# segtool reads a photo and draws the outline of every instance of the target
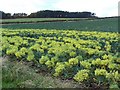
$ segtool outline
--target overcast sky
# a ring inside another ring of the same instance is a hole
[[[119,0],[1,0],[0,5],[0,11],[3,11],[7,13],[12,13],[13,15],[14,11],[16,13],[21,13],[23,12],[29,14],[33,12],[39,11],[42,10],[59,10],[75,12],[77,11],[80,12],[85,11],[89,11],[95,13],[96,13],[96,15],[100,17],[109,16],[117,16],[118,14],[118,4]]]

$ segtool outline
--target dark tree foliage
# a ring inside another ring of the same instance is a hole
[[[6,13],[2,11],[0,11],[0,18],[6,19],[15,18],[87,18],[96,17],[95,14],[96,13],[88,12],[71,12],[65,11],[55,10],[57,11],[51,10],[44,10],[40,11],[37,12],[33,13],[32,13],[29,15],[28,15],[25,13],[14,13],[12,16],[11,13]]]
[[[44,11],[39,11],[35,13],[31,13],[28,17],[35,18],[86,18],[95,17],[95,14],[90,12],[72,12],[62,11],[58,11],[46,10],[42,10]]]
[[[26,18],[27,16],[27,14],[25,13],[14,13],[12,17],[15,18]]]
[[[2,11],[0,11],[0,18],[7,19],[11,18],[11,13],[5,13]]]
[[[27,14],[25,13],[14,13],[12,16],[11,13],[6,13],[2,11],[0,11],[0,17],[1,19],[5,19],[18,18],[23,18],[27,17]]]

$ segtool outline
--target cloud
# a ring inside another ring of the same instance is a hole
[[[99,16],[107,16],[118,15],[118,9],[117,11],[118,5],[118,1],[120,0],[70,0],[72,1],[68,0],[59,0],[59,2],[55,4],[55,7],[60,10],[73,11],[90,11],[95,13]]]
[[[24,12],[28,13],[35,12],[38,10],[43,9],[44,4],[45,6],[46,0],[3,0],[1,1],[0,10],[3,11],[12,13],[16,12],[16,13],[20,12]]]
[[[24,12],[29,14],[33,12],[35,12],[41,10],[47,10],[45,9],[52,10],[59,10],[72,11],[76,11],[80,12],[85,11],[90,11],[96,13],[97,16],[117,16],[118,14],[118,1],[120,0],[8,0],[10,1],[6,0],[2,0],[1,2],[0,9],[1,10],[3,11],[12,13],[17,12]]]

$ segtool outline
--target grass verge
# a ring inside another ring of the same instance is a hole
[[[9,60],[5,58],[3,58],[2,61],[2,88],[79,88],[83,87],[84,89],[84,86],[82,86],[73,81],[67,80],[63,80],[56,78],[53,77],[47,74],[40,73],[36,73],[37,71],[37,69],[30,67],[31,66],[25,63],[26,62],[20,61],[21,62]]]

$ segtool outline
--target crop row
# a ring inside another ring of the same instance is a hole
[[[2,52],[2,56],[7,55],[11,57],[16,58],[16,60],[22,60],[34,62],[34,63],[39,65],[40,68],[45,70],[49,72],[54,76],[63,78],[64,79],[73,79],[78,82],[81,83],[94,83],[106,85],[108,84],[111,85],[115,84],[118,88],[120,85],[120,59],[118,51],[119,47],[118,37],[119,33],[102,32],[74,31],[76,30],[71,31],[67,30],[47,30],[41,29],[43,30],[26,29],[18,30],[20,29],[14,30],[1,29],[2,31],[2,40],[1,44],[2,48],[1,47]]]
[[[102,32],[100,31],[107,32],[118,32],[119,28],[118,30],[118,18],[114,18],[102,19],[98,19],[90,20],[80,19],[80,21],[69,21],[69,17],[66,22],[52,22],[48,23],[50,22],[46,23],[35,23],[28,24],[30,23],[26,24],[28,23],[24,24],[25,23],[21,24],[4,24],[3,23],[2,28],[13,29],[47,29],[52,30],[50,29],[64,30],[62,29],[67,30],[78,30],[82,31],[80,30],[87,31],[98,31]],[[26,22],[31,22],[32,20],[30,19],[24,19],[23,22],[25,21]],[[37,18],[32,22],[36,22],[37,19],[38,21],[39,22],[39,19]],[[18,21],[16,22],[20,22],[21,20],[22,19],[17,19]],[[45,22],[47,19],[46,17],[46,19]],[[63,19],[65,18],[60,18]],[[70,18],[73,19],[75,18]],[[10,22],[12,21],[11,19]],[[42,20],[41,18],[40,20]],[[44,21],[44,18],[43,19]],[[52,18],[51,19],[52,21]],[[4,23],[4,20],[3,21]]]

